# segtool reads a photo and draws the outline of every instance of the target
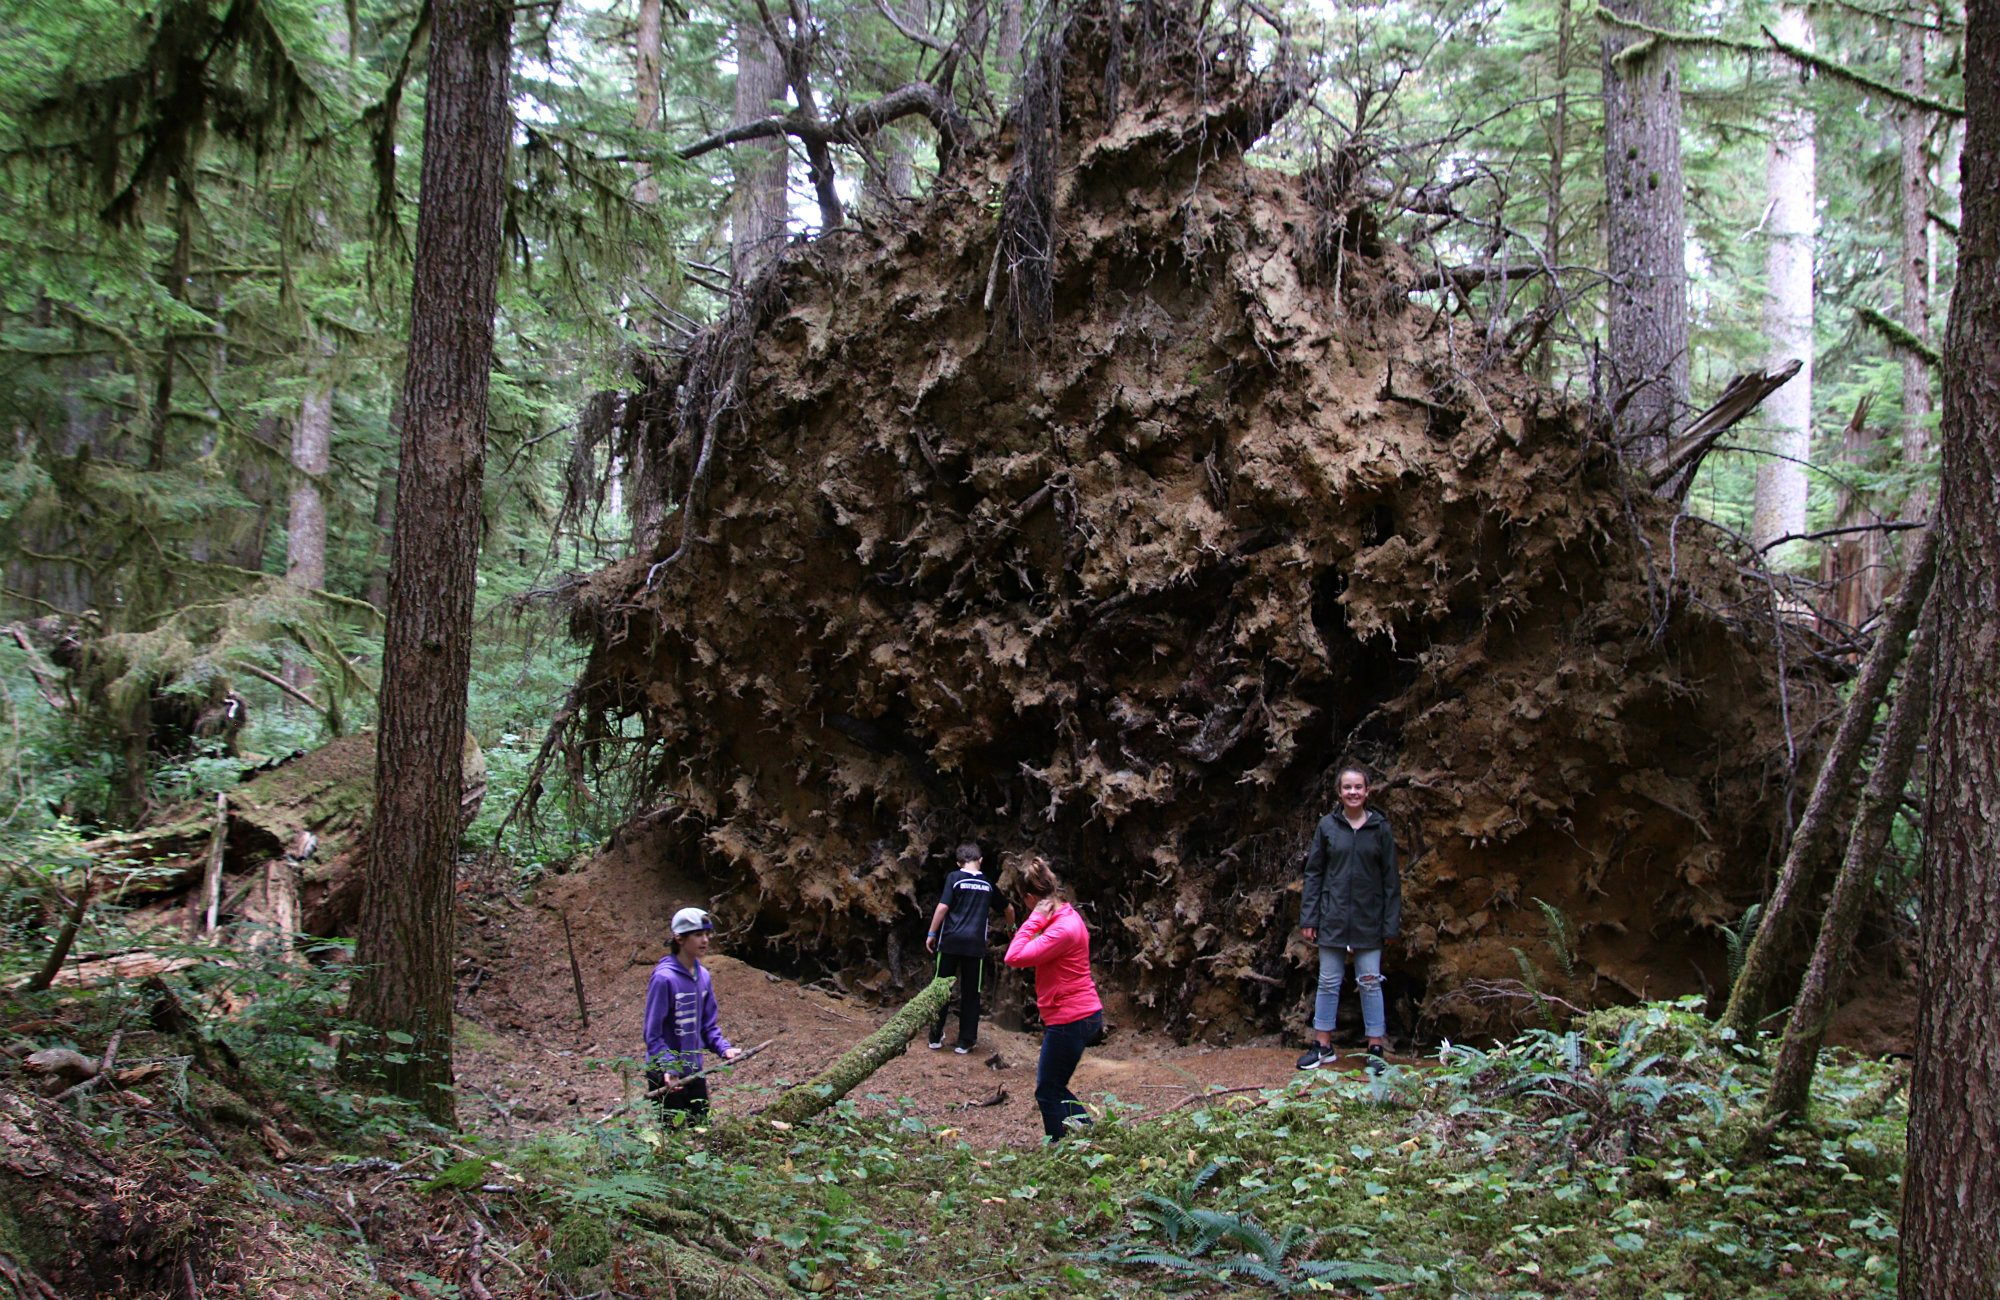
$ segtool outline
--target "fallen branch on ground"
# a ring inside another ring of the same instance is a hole
[[[831,1106],[893,1059],[906,1051],[910,1039],[947,1004],[957,977],[939,978],[900,1009],[889,1021],[811,1080],[790,1089],[764,1109],[758,1118],[776,1123],[799,1124]]]

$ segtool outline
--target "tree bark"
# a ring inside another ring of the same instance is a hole
[[[1885,726],[1874,769],[1863,792],[1819,934],[1787,1026],[1764,1109],[1767,1122],[1805,1112],[1811,1080],[1841,986],[1840,973],[1861,920],[1863,907],[1874,886],[1875,870],[1901,803],[1921,734],[1928,723],[1934,644],[1931,624],[1921,625],[1908,656],[1903,681]]]
[[[747,284],[757,271],[783,249],[788,212],[788,151],[784,139],[733,145],[736,180],[731,219],[732,283]],[[784,110],[785,71],[775,44],[753,15],[737,24],[737,73],[732,124],[742,126]]]
[[[500,0],[434,0],[430,64],[397,510],[392,556],[377,758],[377,803],[370,833],[350,1016],[364,1027],[342,1050],[342,1071],[410,1097],[441,1122],[451,1122],[453,889],[458,838],[470,649],[505,168],[511,125],[508,97],[512,8]]]
[[[1858,486],[1860,478],[1875,467],[1879,441],[1868,421],[1871,398],[1863,395],[1843,433],[1841,463],[1846,470],[1837,489],[1836,528],[1871,529],[1846,535],[1832,542],[1823,550],[1820,577],[1827,594],[1821,616],[1832,624],[1835,638],[1849,637],[1873,616],[1882,598],[1881,561],[1881,533],[1870,528],[1883,522],[1874,507],[1871,493]]]
[[[2000,1295],[2000,0],[1971,0],[1966,11],[1965,92],[1967,112],[1959,266],[1946,336],[1938,509],[1937,678],[1931,724],[1931,780],[1926,811],[1926,837],[1930,858],[1921,896],[1920,996],[1905,1178],[1899,1294],[1907,1300]]]
[[[1777,977],[1786,946],[1809,902],[1807,886],[1819,866],[1835,826],[1837,809],[1847,794],[1879,706],[1902,659],[1935,574],[1937,549],[1935,534],[1927,531],[1916,551],[1912,567],[1863,666],[1797,827],[1719,1024],[1748,1040]]]
[[[815,1077],[786,1091],[760,1113],[759,1119],[799,1124],[833,1105],[888,1062],[906,1051],[910,1039],[927,1026],[949,999],[956,982],[955,978],[937,979],[893,1015],[889,1021]]]
[[[302,403],[294,429],[290,459],[294,470],[288,504],[286,582],[292,587],[308,591],[321,590],[326,583],[327,512],[320,486],[329,472],[334,391],[330,381],[316,376]],[[315,677],[305,664],[287,655],[282,673],[286,683],[299,692],[309,692]],[[330,351],[324,343],[318,350]]]
[[[1796,358],[1802,363],[1798,375],[1770,398],[1767,408],[1772,421],[1771,458],[1759,465],[1756,475],[1751,532],[1752,547],[1761,550],[1778,538],[1806,532],[1807,468],[1812,452],[1813,291],[1813,246],[1816,221],[1816,123],[1803,76],[1777,111],[1767,165],[1768,196],[1765,325],[1769,365],[1777,368]],[[1813,44],[1813,29],[1805,8],[1787,3],[1774,28],[1783,39],[1807,49]]]
[[[635,126],[641,134],[658,131],[661,106],[662,16],[663,0],[640,0],[635,53],[635,88],[637,104]],[[650,207],[658,201],[658,184],[649,165],[641,162],[637,167],[636,199],[641,205]]]
[[[1688,326],[1685,259],[1685,199],[1680,136],[1682,112],[1678,47],[1610,26],[1603,37],[1607,211],[1606,256],[1611,270],[1607,330],[1607,399],[1612,406],[1614,435],[1627,455],[1642,463],[1660,454],[1686,401],[1688,386]],[[1616,16],[1654,27],[1668,26],[1665,0],[1621,0],[1605,7]]]
[[[1895,109],[1900,149],[1901,228],[1900,323],[1922,343],[1930,343],[1929,308],[1931,267],[1929,214],[1931,186],[1927,153],[1928,115],[1918,108],[1904,103]],[[1926,466],[1932,453],[1929,418],[1932,408],[1929,367],[1923,357],[1906,348],[1901,351],[1904,461],[1911,468]],[[1901,89],[1920,97],[1926,90],[1924,27],[1929,11],[1921,4],[1911,6],[1901,22]],[[1901,518],[1916,520],[1929,518],[1933,497],[1931,485],[1921,479],[1914,483],[1904,504]]]

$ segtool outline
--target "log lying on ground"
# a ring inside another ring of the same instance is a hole
[[[816,1077],[785,1092],[759,1114],[762,1119],[790,1124],[801,1123],[834,1104],[891,1060],[905,1053],[909,1040],[932,1021],[951,996],[956,977],[936,979],[859,1045],[842,1055]]]

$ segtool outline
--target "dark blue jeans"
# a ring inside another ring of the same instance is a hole
[[[1103,1030],[1103,1016],[1101,1010],[1079,1020],[1059,1025],[1045,1026],[1038,1068],[1035,1094],[1047,1138],[1059,1141],[1066,1133],[1066,1121],[1072,1118],[1089,1123],[1087,1112],[1068,1086],[1086,1046],[1100,1038]]]

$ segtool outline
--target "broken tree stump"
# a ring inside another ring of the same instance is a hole
[[[938,978],[892,1016],[890,1020],[812,1079],[785,1092],[759,1114],[762,1119],[789,1124],[801,1123],[834,1104],[890,1061],[906,1051],[910,1038],[929,1024],[949,999],[957,978]]]

